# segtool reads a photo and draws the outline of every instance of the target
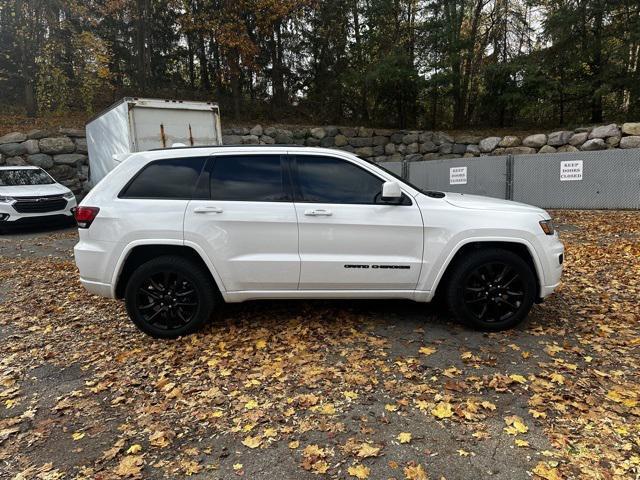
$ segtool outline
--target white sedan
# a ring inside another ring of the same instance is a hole
[[[34,226],[58,221],[71,223],[74,219],[72,210],[76,205],[76,199],[71,190],[55,181],[49,174],[39,167],[25,166],[2,166],[0,170],[0,229],[5,227],[29,224]]]

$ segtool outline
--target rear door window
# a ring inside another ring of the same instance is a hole
[[[290,192],[290,183],[288,175],[288,169],[284,164],[284,157],[277,154],[269,155],[249,155],[217,156],[212,158],[209,170],[210,180],[210,196],[211,200],[230,201],[265,202],[276,202],[293,201]]]

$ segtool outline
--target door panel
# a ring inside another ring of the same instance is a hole
[[[294,206],[290,203],[262,202],[249,202],[193,200],[188,205],[185,220],[185,241],[191,241],[203,246],[221,278],[227,291],[252,290],[297,290],[300,268],[300,259],[298,253],[298,229]],[[201,209],[210,211],[196,212]]]
[[[300,270],[300,260],[298,252],[298,228],[288,171],[283,165],[286,160],[279,155],[246,154],[230,156],[213,156],[205,170],[205,182],[208,187],[207,200],[192,200],[187,207],[185,218],[185,241],[192,241],[204,246],[209,257],[221,278],[227,291],[260,290],[297,290]]]
[[[417,206],[371,205],[304,204],[296,203],[299,226],[301,268],[299,289],[387,289],[410,290],[415,289],[421,269],[423,249],[423,227],[422,218]],[[328,210],[332,215],[311,216],[304,213],[310,210]]]
[[[406,195],[400,205],[385,204],[380,202],[380,194],[384,180],[353,162],[330,157],[297,155],[292,163],[296,188],[296,210],[299,228],[301,268],[299,290],[326,289],[349,289],[412,290],[416,287],[422,263],[423,251],[423,223],[421,213],[417,205]]]

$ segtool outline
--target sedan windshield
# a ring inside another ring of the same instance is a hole
[[[34,185],[42,185],[53,184],[54,180],[44,171],[40,169],[13,169],[0,170],[0,186],[11,186]]]

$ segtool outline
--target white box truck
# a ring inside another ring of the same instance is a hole
[[[92,187],[119,163],[135,152],[159,148],[169,148],[176,144],[187,146],[210,145],[222,145],[222,140],[219,107],[216,103],[125,97],[88,121],[86,127],[87,142],[89,158],[89,182]]]

